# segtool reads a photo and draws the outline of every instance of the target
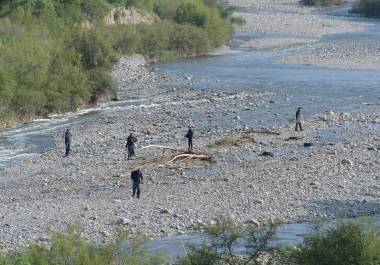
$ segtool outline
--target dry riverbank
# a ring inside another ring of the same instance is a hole
[[[322,37],[330,35],[362,31],[374,26],[378,23],[374,20],[353,21],[347,20],[339,20],[329,16],[321,16],[325,10],[313,7],[303,6],[296,0],[268,1],[249,2],[236,0],[231,0],[233,4],[242,6],[245,10],[251,12],[242,12],[238,14],[248,22],[245,26],[238,28],[238,32],[254,32],[251,39],[241,46],[257,49],[261,49],[286,48],[294,46],[303,46],[308,49],[302,52],[298,49],[288,55],[278,58],[279,62],[294,64],[305,64],[314,65],[331,68],[350,69],[367,69],[380,70],[380,47],[378,41],[364,37],[359,38],[350,38],[338,40],[330,40]],[[352,5],[350,1],[347,5]]]
[[[32,241],[45,241],[49,229],[64,229],[66,225],[78,221],[83,225],[84,237],[97,242],[106,242],[117,225],[155,237],[179,233],[189,233],[197,226],[211,222],[218,215],[233,216],[238,223],[253,222],[266,222],[273,217],[286,222],[310,220],[318,217],[355,216],[379,213],[378,200],[380,193],[377,187],[380,165],[378,161],[379,145],[378,128],[380,121],[379,115],[329,113],[306,121],[304,133],[294,133],[292,124],[275,130],[278,134],[253,133],[249,123],[242,122],[236,114],[242,111],[253,111],[270,103],[272,99],[285,100],[283,96],[270,93],[243,91],[239,93],[193,90],[190,85],[171,85],[180,82],[187,84],[191,82],[188,77],[168,76],[149,72],[141,64],[143,60],[121,60],[113,72],[128,103],[97,114],[72,128],[74,137],[72,154],[68,158],[63,158],[63,147],[61,135],[57,135],[56,145],[38,158],[11,167],[0,173],[0,186],[2,191],[0,197],[0,236],[3,247],[17,247]],[[189,124],[195,129],[195,149],[213,156],[213,162],[183,162],[162,166],[172,155],[155,149],[141,149],[150,144],[185,146],[186,142],[183,136]],[[129,174],[134,168],[141,168],[145,176],[141,200],[132,199]],[[134,132],[138,139],[137,157],[130,162],[125,159],[125,143],[128,132]],[[239,137],[241,133],[256,140],[233,145],[208,146],[221,139]],[[273,152],[273,157],[259,155],[264,151]],[[314,146],[304,147],[304,142],[311,142]]]
[[[298,222],[317,218],[352,217],[379,213],[379,189],[380,115],[370,113],[327,113],[307,119],[304,123],[305,131],[294,133],[293,122],[278,128],[268,128],[276,134],[262,133],[248,121],[240,118],[240,113],[257,111],[262,108],[270,109],[287,98],[281,93],[257,91],[252,87],[236,92],[193,89],[193,76],[167,76],[147,69],[142,58],[121,59],[113,71],[121,101],[111,103],[100,112],[88,116],[84,122],[72,126],[74,138],[71,155],[65,159],[61,133],[57,134],[55,145],[39,157],[8,168],[0,173],[0,236],[2,246],[6,248],[18,247],[33,241],[46,242],[49,229],[63,230],[68,224],[80,222],[84,230],[83,236],[96,242],[108,241],[114,229],[120,224],[134,233],[142,232],[152,237],[191,232],[198,226],[212,222],[218,215],[231,216],[239,223],[256,222],[264,223],[271,219],[279,219],[285,222]],[[272,12],[256,14],[242,13],[248,22],[241,32],[284,33],[287,37],[259,37],[252,44],[261,50],[324,42],[319,39],[323,35],[364,29],[368,24],[339,21],[319,17],[314,9],[299,6],[295,1],[262,1],[251,3],[257,8]],[[195,129],[195,150],[212,155],[213,161],[190,161],[164,165],[174,154],[155,149],[142,149],[145,145],[156,144],[177,147],[186,145],[185,134],[189,124]],[[145,177],[141,199],[131,199],[130,171],[140,167]],[[126,136],[133,131],[138,139],[135,159],[127,162],[125,148]],[[262,152],[269,152],[270,156],[262,156]]]

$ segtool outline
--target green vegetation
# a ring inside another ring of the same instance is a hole
[[[208,245],[205,244],[198,248],[194,246],[190,246],[190,251],[187,256],[182,259],[179,263],[179,265],[220,265],[224,264],[233,265],[255,265],[262,264],[257,260],[260,256],[273,250],[268,245],[270,240],[274,238],[276,230],[276,224],[271,224],[264,227],[257,227],[253,225],[244,227],[238,226],[230,219],[223,218],[219,218],[214,225],[208,226],[205,230]]]
[[[219,1],[187,0],[27,0],[21,1],[4,0],[0,2],[0,122],[21,119],[28,119],[38,116],[44,116],[50,113],[71,111],[88,104],[94,104],[100,99],[112,96],[113,86],[109,73],[112,66],[122,54],[142,53],[148,59],[163,60],[200,55],[210,48],[223,44],[231,38],[232,31],[231,24],[242,22],[237,18],[232,17],[233,7],[227,7]],[[155,14],[161,19],[153,24],[125,25],[106,26],[103,17],[113,8],[121,5],[134,6]],[[90,23],[90,26],[84,26],[84,22]]]
[[[69,228],[66,233],[57,233],[53,235],[50,246],[32,245],[25,250],[20,252],[4,252],[0,254],[0,264],[3,265],[92,265],[152,265],[167,264],[167,256],[163,253],[152,255],[148,254],[144,245],[145,239],[128,240],[128,233],[119,229],[115,236],[116,239],[112,242],[102,246],[94,246],[81,239],[80,234],[81,232],[77,225]]]
[[[208,144],[208,148],[212,149],[213,148],[229,146],[238,146],[237,140],[233,138],[229,137],[227,137],[217,140],[213,143]]]
[[[254,137],[251,134],[243,132],[244,133],[239,133],[235,135],[224,137],[220,139],[217,140],[213,143],[208,144],[208,147],[209,149],[221,147],[236,146],[247,143],[254,143],[255,141]]]
[[[341,223],[336,227],[327,229],[318,229],[310,235],[305,237],[304,244],[287,251],[285,255],[287,262],[282,264],[303,265],[348,265],[380,265],[380,237],[375,233],[356,223],[349,222],[351,223]]]
[[[354,6],[352,11],[356,13],[358,13],[362,14],[367,17],[380,18],[380,0],[359,0]]]
[[[324,7],[334,5],[341,5],[345,2],[342,0],[301,0],[301,3],[305,5],[315,6]]]
[[[275,239],[277,224],[272,224],[258,227],[253,225],[243,226],[237,226],[230,218],[218,218],[215,224],[204,227],[205,243],[200,246],[188,246],[186,255],[175,264],[180,265],[268,265],[272,264],[297,265],[380,265],[380,238],[378,234],[368,228],[352,222],[341,223],[334,227],[328,227],[318,226],[314,232],[304,237],[304,243],[298,246],[277,250],[270,246],[270,242]],[[80,237],[81,231],[78,226],[70,226],[66,233],[53,233],[51,241],[47,244],[35,244],[20,251],[0,252],[0,265],[64,265],[148,265],[168,264],[168,259],[166,254],[162,252],[154,255],[148,253],[146,246],[146,240],[142,237],[131,240],[125,230],[118,229],[112,237],[114,240],[100,246],[90,244]]]

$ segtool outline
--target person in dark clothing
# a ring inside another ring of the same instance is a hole
[[[298,107],[296,113],[296,122],[295,131],[298,131],[298,126],[301,132],[302,131],[303,131],[301,123],[301,112],[302,108],[300,107]]]
[[[188,140],[188,149],[191,150],[192,150],[193,146],[193,132],[190,126],[188,129],[188,130],[187,134],[185,136]]]
[[[65,156],[68,156],[70,151],[72,136],[70,129],[67,129],[65,132],[64,137],[65,141],[65,145],[66,149]]]
[[[127,138],[127,142],[126,147],[128,151],[128,160],[131,159],[132,156],[135,156],[134,148],[134,144],[137,140],[133,135],[131,132],[130,134]]]
[[[133,182],[133,190],[132,197],[134,197],[137,191],[137,198],[140,198],[140,182],[142,185],[143,177],[142,173],[140,169],[138,169],[131,172],[131,178]]]

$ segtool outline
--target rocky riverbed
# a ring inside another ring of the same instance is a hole
[[[100,111],[88,115],[83,122],[72,125],[73,143],[71,156],[65,158],[62,134],[58,133],[53,146],[39,157],[8,168],[0,173],[0,235],[2,248],[16,248],[32,242],[47,242],[49,230],[63,230],[69,224],[79,222],[83,228],[83,237],[98,243],[109,241],[116,226],[122,226],[134,233],[141,232],[151,237],[160,237],[173,234],[190,233],[199,227],[212,222],[216,216],[230,216],[240,223],[265,223],[272,219],[279,219],[284,222],[298,222],[320,218],[353,217],[380,213],[379,203],[380,191],[379,187],[380,118],[375,105],[367,107],[364,112],[346,113],[329,112],[309,117],[303,122],[304,132],[294,132],[293,121],[276,128],[259,128],[247,119],[241,119],[241,114],[253,113],[264,108],[269,112],[277,103],[287,101],[287,95],[274,91],[260,91],[250,87],[237,91],[229,90],[194,89],[193,84],[195,77],[189,75],[181,76],[160,74],[155,68],[147,68],[142,57],[120,59],[113,72],[118,88],[119,100],[102,106]],[[260,49],[298,45],[311,42],[320,43],[320,35],[362,29],[368,26],[362,23],[331,21],[317,16],[314,9],[301,7],[292,0],[276,1],[261,0],[252,4],[262,9],[278,12],[277,16],[261,14],[258,20],[245,12],[248,23],[242,30],[275,33],[284,32],[294,37],[282,38],[264,37],[257,42]],[[149,145],[161,145],[178,148],[186,146],[185,134],[189,125],[193,127],[195,151],[212,157],[211,161],[187,161],[168,163],[177,153],[154,148],[143,148]],[[141,199],[131,199],[130,171],[139,167],[145,175]],[[137,157],[130,161],[126,161],[125,138],[132,131],[138,139],[136,150]],[[291,13],[282,18],[281,9]],[[315,19],[314,23],[302,23],[309,19]],[[248,9],[253,7],[244,2]]]
[[[327,14],[325,10],[312,7],[303,6],[296,0],[267,1],[265,0],[252,2],[236,0],[231,0],[232,3],[243,7],[244,12],[237,13],[247,21],[246,25],[238,28],[238,32],[252,32],[251,38],[241,46],[257,49],[287,48],[297,46],[306,47],[305,51],[300,52],[300,49],[296,49],[288,55],[279,57],[277,60],[283,63],[298,64],[306,64],[319,66],[323,67],[345,69],[371,69],[376,70],[380,69],[380,48],[378,39],[368,38],[366,34],[360,37],[348,35],[351,32],[356,32],[375,27],[379,23],[374,20],[361,20],[337,19],[331,16],[321,16],[320,14]],[[328,38],[329,35],[338,34],[343,34],[347,34],[347,38],[338,40]],[[345,3],[345,16],[349,16],[349,7],[353,4],[352,0]]]
[[[279,58],[279,61],[287,63],[298,64],[304,64],[319,65],[317,66],[339,69],[363,69],[380,70],[380,46],[379,42],[362,40],[360,41],[356,40],[336,41],[328,41],[321,47],[316,48],[308,52],[286,56]]]
[[[143,67],[141,59],[124,59],[116,66],[114,72],[123,99],[128,102],[97,114],[84,123],[72,126],[73,136],[72,154],[64,159],[62,135],[57,134],[56,145],[39,157],[11,167],[0,173],[0,186],[2,191],[0,197],[0,236],[3,247],[18,247],[32,241],[45,242],[49,230],[63,229],[69,224],[79,222],[83,227],[84,237],[97,242],[104,242],[112,238],[112,232],[119,224],[134,232],[142,232],[152,237],[191,232],[198,227],[211,222],[218,216],[231,216],[239,223],[255,222],[264,223],[272,219],[279,219],[285,222],[296,222],[318,218],[333,218],[339,216],[355,216],[379,213],[378,200],[380,193],[378,183],[380,139],[378,135],[380,116],[356,113],[328,113],[304,121],[304,132],[294,132],[293,123],[280,128],[266,128],[275,134],[252,126],[240,120],[239,113],[243,111],[253,111],[287,98],[281,94],[249,90],[236,93],[219,91],[197,90],[191,89],[191,77],[167,76],[149,71]],[[195,131],[195,151],[212,156],[212,161],[189,161],[166,164],[176,153],[143,147],[154,144],[176,147],[186,146],[184,135],[189,124]],[[130,171],[139,167],[145,176],[141,199],[132,199],[131,194]],[[126,160],[125,144],[127,135],[132,131],[138,139],[136,150],[137,157],[130,161]],[[177,86],[178,81],[188,85]]]

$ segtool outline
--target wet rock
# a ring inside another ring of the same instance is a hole
[[[170,210],[166,209],[161,209],[160,212],[162,214],[170,214],[171,216],[172,212]]]
[[[249,224],[256,226],[260,226],[260,222],[254,218],[248,218],[250,219],[246,220],[247,221],[244,223]]]
[[[352,166],[353,164],[351,160],[347,159],[342,159],[341,162],[341,164],[346,165]]]
[[[285,141],[294,141],[303,139],[303,137],[293,136],[286,138]]]
[[[101,231],[100,234],[104,237],[108,238],[112,236],[111,233],[105,230]]]
[[[315,181],[311,181],[313,182],[310,182],[310,186],[319,186],[320,185],[319,182]]]
[[[263,156],[274,157],[274,153],[269,151],[264,151],[259,155]]]
[[[131,223],[129,219],[125,218],[119,218],[116,223],[118,225],[129,225]]]

